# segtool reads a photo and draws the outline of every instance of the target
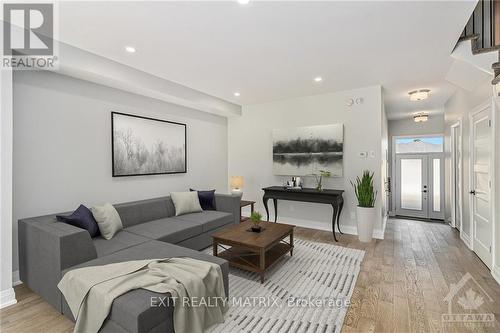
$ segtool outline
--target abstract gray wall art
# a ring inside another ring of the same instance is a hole
[[[120,113],[116,112],[112,112],[112,166],[113,177],[179,173],[186,173],[186,125],[179,123],[156,119]]]
[[[317,173],[321,170],[330,171],[333,177],[341,177],[343,173],[343,124],[332,124],[330,125],[325,125],[302,127],[286,129],[273,129],[273,170],[275,175],[284,175],[303,176]]]

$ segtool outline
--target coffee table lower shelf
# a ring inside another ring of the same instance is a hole
[[[238,247],[234,246],[215,255],[228,261],[231,266],[254,272],[259,273],[261,277],[261,283],[263,283],[265,271],[285,255],[289,252],[293,256],[293,246],[287,243],[279,243],[274,246],[263,253],[257,252],[253,250],[242,247]],[[224,244],[217,244],[220,246]]]

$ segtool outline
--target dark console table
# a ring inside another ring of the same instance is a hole
[[[312,188],[292,189],[288,189],[282,186],[274,186],[263,188],[264,193],[263,202],[267,215],[267,221],[269,221],[268,199],[272,199],[274,204],[275,212],[275,217],[274,222],[277,222],[277,211],[278,207],[277,202],[279,200],[283,200],[307,202],[328,204],[332,205],[333,210],[332,221],[332,230],[335,241],[338,241],[335,234],[335,221],[337,221],[337,225],[338,231],[342,234],[339,224],[340,216],[343,206],[343,190],[335,190],[325,189],[321,191]]]

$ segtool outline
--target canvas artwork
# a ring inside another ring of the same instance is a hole
[[[182,173],[186,173],[186,125],[184,124],[120,113],[112,112],[112,151],[113,177],[161,174]]]
[[[343,174],[343,124],[326,125],[302,127],[287,129],[273,129],[273,170],[275,175],[282,175],[303,176],[317,173],[321,170],[330,171],[333,177],[341,177]]]

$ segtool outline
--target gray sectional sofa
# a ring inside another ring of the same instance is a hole
[[[114,205],[121,218],[124,229],[108,241],[101,237],[91,238],[87,231],[56,220],[56,214],[19,220],[19,244],[20,278],[26,285],[62,313],[74,321],[72,314],[57,286],[64,273],[75,268],[100,265],[131,260],[174,257],[189,257],[216,263],[221,266],[224,277],[224,285],[228,296],[228,263],[224,260],[197,251],[212,245],[210,234],[231,224],[239,223],[240,196],[216,194],[216,211],[205,211],[175,217],[175,209],[170,197],[165,197]],[[173,306],[151,307],[151,296],[167,296],[140,289],[122,295],[115,300],[111,311],[100,332],[134,333],[173,332]]]

